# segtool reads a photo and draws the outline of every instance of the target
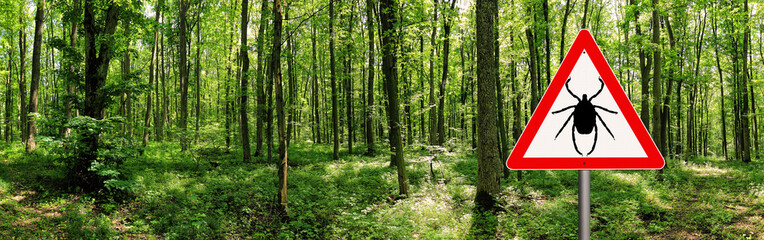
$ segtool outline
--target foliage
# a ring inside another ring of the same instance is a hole
[[[108,194],[124,197],[124,193],[134,191],[140,186],[135,181],[127,179],[121,172],[120,165],[125,161],[139,155],[139,149],[133,144],[133,140],[119,135],[109,134],[122,119],[118,118],[111,118],[99,120],[84,116],[79,116],[72,119],[66,126],[73,130],[71,138],[62,138],[55,152],[61,156],[64,161],[69,174],[69,182],[80,184],[76,186],[91,190],[100,190],[104,188]],[[90,159],[88,142],[84,139],[90,136],[100,136],[98,144],[99,148],[95,157]],[[94,184],[96,186],[80,185],[84,183]]]

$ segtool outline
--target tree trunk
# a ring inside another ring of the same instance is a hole
[[[543,0],[543,10],[545,25],[544,23],[545,37],[545,45],[546,69],[546,73],[547,85],[549,85],[551,81],[551,65],[550,34],[550,29],[548,0]],[[498,9],[496,12],[498,20]],[[498,102],[500,106],[503,102]],[[498,70],[499,65],[497,65],[497,74]],[[498,32],[497,30],[497,40],[498,38]],[[497,60],[498,58],[498,52],[497,54]]]
[[[367,94],[367,101],[365,122],[366,128],[366,139],[367,149],[366,154],[372,156],[375,154],[373,125],[374,105],[374,88],[375,62],[374,57],[375,53],[374,36],[374,20],[372,12],[373,10],[373,0],[366,0],[366,23],[369,37],[368,46],[368,59]]]
[[[241,70],[240,89],[239,98],[240,110],[239,108],[240,123],[239,121],[242,148],[243,162],[247,162],[251,161],[251,155],[249,137],[248,104],[248,81],[249,61],[247,41],[248,11],[248,0],[242,0],[241,19],[240,31],[241,35],[241,39],[240,56],[242,69]]]
[[[444,27],[443,25],[444,30],[443,61],[443,66],[442,77],[439,92],[440,92],[439,96],[438,113],[437,136],[437,144],[442,146],[445,141],[445,127],[444,118],[445,98],[446,94],[445,90],[448,80],[448,68],[449,62],[450,42],[451,22],[451,18],[450,14],[443,13]],[[452,12],[455,6],[456,0],[452,0],[449,12]]]
[[[99,3],[97,6],[94,0],[86,0],[84,6],[84,15],[83,22],[85,37],[84,35],[85,63],[85,82],[84,89],[85,95],[83,111],[83,115],[99,120],[104,117],[104,110],[110,97],[105,92],[100,90],[105,86],[107,78],[110,60],[113,56],[112,41],[118,20],[119,12],[119,8],[116,4],[112,2],[105,6]],[[70,175],[78,179],[81,186],[83,186],[87,189],[91,189],[98,184],[97,177],[88,170],[90,166],[90,161],[96,159],[98,147],[99,135],[87,132],[83,132],[82,140],[84,148],[77,160],[84,161],[73,165],[77,167],[70,170]],[[105,13],[96,15],[95,10],[96,7],[100,9],[104,9]],[[97,16],[104,17],[102,21],[95,20]]]
[[[287,40],[288,47],[287,48],[289,52],[287,61],[288,67],[289,85],[288,89],[289,93],[286,110],[287,117],[286,124],[287,129],[286,132],[286,140],[287,144],[290,144],[294,129],[294,122],[296,115],[296,110],[295,101],[297,97],[295,94],[295,90],[297,86],[294,65],[294,56],[296,55],[296,51],[294,48],[294,41],[295,35],[291,35]],[[288,4],[283,16],[287,19],[289,19],[288,10]]]
[[[494,71],[496,71],[494,51],[495,31],[495,24],[494,12],[497,5],[497,0],[478,0],[476,7],[477,63],[478,103],[478,164],[477,187],[475,201],[477,207],[483,209],[493,209],[496,204],[496,198],[500,189],[499,175],[501,170],[495,164],[498,155],[497,143],[496,118],[496,83]],[[527,30],[526,34],[531,35]]]
[[[539,101],[539,96],[538,81],[539,83],[537,68],[537,64],[536,49],[534,41],[534,37],[531,28],[527,28],[525,31],[526,38],[527,38],[530,55],[528,60],[529,60],[531,92],[531,113],[535,112],[536,107]],[[528,12],[531,12],[530,8],[528,8]]]
[[[30,91],[29,108],[28,112],[32,114],[36,114],[38,110],[38,100],[39,98],[38,94],[40,78],[40,59],[42,43],[42,37],[44,25],[44,21],[43,21],[45,10],[44,11],[45,4],[45,0],[39,0],[37,4],[35,19],[35,29],[33,46],[32,65],[32,76],[30,84]],[[28,120],[28,131],[29,135],[27,141],[26,148],[26,152],[32,152],[36,150],[36,146],[35,135],[37,131],[37,124],[36,126],[37,115]]]
[[[149,86],[153,86],[156,78],[156,71],[155,67],[157,56],[157,51],[159,40],[159,26],[157,25],[154,31],[154,38],[151,55],[149,67]],[[147,145],[149,140],[150,128],[151,126],[150,121],[152,109],[152,92],[153,91],[149,90],[146,95],[146,109],[144,117],[144,125],[145,129],[143,131],[143,142],[142,142],[144,149]],[[162,0],[156,2],[157,4],[155,10],[155,17],[154,22],[159,25],[160,8],[161,10]]]
[[[188,141],[186,135],[188,112],[188,86],[187,43],[187,13],[189,6],[188,0],[179,0],[179,13],[178,17],[179,25],[178,29],[179,33],[178,47],[179,55],[178,65],[179,69],[180,100],[180,115],[178,125],[181,133],[180,135],[181,151],[187,150],[188,146]]]
[[[727,147],[728,143],[727,141],[726,118],[726,110],[724,90],[723,74],[723,70],[721,67],[719,57],[719,41],[717,35],[717,30],[716,19],[712,17],[713,21],[713,30],[715,45],[714,47],[717,70],[719,77],[720,90],[719,91],[720,98],[721,120],[722,149],[724,156],[725,160],[729,160],[728,155]]]
[[[333,160],[339,160],[339,130],[338,107],[338,95],[337,88],[335,67],[336,63],[335,56],[335,47],[334,24],[334,0],[330,0],[329,7],[329,14],[330,18],[329,27],[329,37],[330,59],[330,76],[331,80],[332,102],[332,123],[333,145]]]
[[[584,7],[584,11],[582,20],[581,25],[581,29],[587,29],[587,19],[589,3],[589,0],[585,0]]]
[[[749,124],[750,118],[749,114],[748,91],[747,92],[749,79],[747,74],[748,68],[748,63],[747,58],[749,42],[750,28],[748,25],[749,17],[748,0],[744,0],[744,11],[745,15],[742,27],[745,28],[742,41],[742,52],[737,56],[741,56],[743,73],[742,72],[742,77],[740,89],[737,90],[741,92],[741,130],[742,134],[740,135],[742,139],[741,143],[742,153],[742,162],[751,162],[750,149],[750,135]]]
[[[12,88],[12,51],[10,48],[7,52],[8,68],[8,78],[6,84],[5,107],[5,112],[4,114],[5,118],[4,122],[5,124],[4,139],[6,143],[12,141],[12,133],[11,135],[13,121],[12,120],[13,107]]]
[[[436,99],[434,81],[434,56],[436,39],[437,27],[436,27],[438,15],[438,2],[439,1],[435,0],[434,5],[434,10],[433,21],[430,23],[433,25],[431,34],[430,43],[431,47],[429,57],[430,61],[429,72],[429,106],[427,107],[429,115],[429,119],[428,123],[429,127],[429,145],[437,145],[437,109],[433,109],[434,106],[436,106]]]
[[[282,19],[282,0],[275,0],[273,10],[274,19],[273,22],[273,43],[271,59],[271,72],[273,75],[273,81],[275,85],[275,91],[277,119],[277,129],[279,141],[278,151],[279,155],[279,168],[278,173],[279,183],[278,200],[283,211],[287,206],[287,159],[287,145],[285,127],[284,103],[282,95],[281,62],[281,41]]]
[[[641,104],[640,117],[645,127],[649,130],[650,126],[649,95],[649,73],[651,65],[651,59],[646,56],[644,48],[640,43],[639,56],[640,65],[639,65],[641,76]],[[639,18],[639,11],[634,10],[635,29],[637,36],[642,36],[641,28],[638,20]],[[630,4],[634,4],[634,1],[632,0]]]
[[[653,125],[652,137],[659,140],[656,143],[657,147],[661,153],[665,154],[665,149],[661,140],[663,139],[663,127],[661,117],[662,108],[661,105],[662,95],[661,69],[662,71],[661,58],[661,51],[659,47],[653,52],[653,61],[655,66],[653,69],[653,99],[655,100],[652,117]],[[652,12],[652,23],[653,27],[652,38],[652,43],[657,46],[660,46],[660,17],[658,11],[658,0],[652,0],[652,4],[654,8]]]
[[[196,57],[195,78],[196,90],[195,94],[196,102],[195,114],[196,118],[195,121],[195,127],[194,142],[198,142],[199,136],[200,120],[202,119],[201,108],[201,98],[200,91],[202,87],[200,83],[201,63],[200,53],[201,47],[201,26],[202,24],[201,13],[203,6],[203,1],[199,1],[198,5],[197,16],[197,28],[196,51]]]
[[[496,83],[497,116],[497,124],[499,132],[498,137],[498,144],[499,156],[497,159],[499,168],[503,170],[504,176],[505,178],[509,177],[509,169],[505,165],[505,161],[504,157],[508,156],[507,133],[504,114],[504,99],[503,88],[499,69],[500,65],[500,49],[499,36],[500,31],[498,21],[499,17],[498,4],[494,10],[494,16],[496,20],[494,39],[494,55],[495,63],[494,72]],[[549,71],[549,36],[548,27],[546,27],[547,31],[546,41],[547,53],[547,71]],[[544,3],[545,19],[549,18],[548,17],[547,1],[545,0]],[[547,72],[547,77],[549,77],[549,72]]]
[[[353,43],[352,34],[353,29],[352,26],[354,25],[353,20],[354,13],[351,11],[349,15],[346,39],[345,68],[345,85],[346,91],[345,89],[346,98],[345,96],[346,114],[346,121],[348,132],[347,140],[348,148],[348,154],[352,154],[353,150],[353,140],[354,136],[353,125],[353,104],[352,93],[353,89],[352,68],[352,41]]]
[[[387,103],[388,123],[390,128],[389,133],[390,144],[392,152],[391,159],[395,166],[397,166],[399,194],[403,197],[408,197],[409,193],[408,175],[406,168],[405,157],[403,152],[400,128],[398,94],[397,66],[396,52],[398,48],[398,41],[395,26],[398,24],[396,15],[398,11],[398,7],[395,0],[381,0],[380,9],[381,7],[380,16],[382,35],[382,44],[383,60],[382,69],[385,81],[388,104]]]
[[[27,121],[28,123],[28,111],[26,97],[26,75],[25,77],[26,69],[25,65],[26,47],[26,35],[25,28],[21,27],[19,31],[19,61],[20,61],[18,70],[19,74],[19,88],[20,106],[20,110],[19,114],[20,118],[21,138],[25,145],[29,136]],[[24,16],[26,14],[19,14],[19,24],[23,26],[25,25]]]
[[[565,4],[565,8],[562,21],[562,25],[560,34],[561,34],[560,40],[559,51],[559,63],[563,63],[562,62],[564,58],[565,42],[565,38],[567,26],[568,18],[574,7],[570,5],[570,0],[566,0]]]
[[[257,126],[256,133],[256,147],[255,156],[259,156],[262,154],[264,117],[266,116],[266,101],[264,87],[264,78],[263,67],[264,59],[263,55],[264,49],[264,40],[267,17],[266,19],[268,1],[262,1],[260,12],[261,16],[258,34],[257,45],[257,67],[256,90],[257,106],[256,108],[257,118],[256,122]]]
[[[160,123],[160,130],[158,134],[161,142],[166,135],[165,132],[165,126],[169,124],[169,98],[167,94],[167,83],[166,85],[167,79],[166,74],[164,42],[165,37],[164,34],[161,34],[160,39],[161,67],[162,97],[162,101],[161,105],[162,107]],[[163,17],[162,21],[166,20],[166,17]]]
[[[65,108],[66,122],[70,121],[72,119],[73,103],[72,99],[74,96],[74,84],[70,80],[65,83],[68,97],[66,98]],[[71,28],[69,37],[70,43],[70,47],[77,47],[77,37],[78,27],[80,23],[73,19],[71,23]],[[73,12],[80,13],[80,0],[73,0],[72,4]],[[78,68],[74,64],[70,64],[68,68],[69,72],[74,73]],[[65,128],[63,136],[68,138],[70,136],[71,130],[70,128]]]
[[[314,114],[314,126],[316,133],[316,142],[321,145],[322,141],[321,132],[320,113],[319,90],[318,71],[317,67],[316,50],[316,29],[314,25],[311,28],[312,36],[311,34],[312,54],[312,70],[313,90],[312,90]],[[369,104],[373,104],[373,96],[369,96],[371,100]],[[373,108],[369,114],[373,114]],[[372,55],[370,52],[370,58]],[[369,93],[373,95],[373,92]],[[373,137],[372,139],[372,145],[373,143]]]

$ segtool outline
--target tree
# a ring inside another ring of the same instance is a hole
[[[188,143],[186,135],[188,112],[188,85],[187,44],[187,13],[190,3],[186,2],[189,0],[179,0],[179,12],[178,19],[179,23],[178,34],[178,46],[179,58],[178,62],[180,91],[180,114],[178,123],[181,133],[180,139],[181,147],[181,151],[185,151],[188,147]]]
[[[26,49],[26,34],[24,25],[25,23],[24,19],[25,11],[20,8],[19,21],[19,66],[18,70],[19,76],[19,97],[20,109],[19,113],[21,133],[21,138],[23,143],[26,143],[29,136],[27,121],[28,123],[28,112],[26,96],[26,79],[25,75],[26,71],[25,63]]]
[[[39,0],[37,6],[35,17],[35,29],[33,46],[32,67],[32,76],[30,86],[29,113],[37,113],[38,109],[38,101],[39,97],[38,94],[40,78],[40,60],[43,28],[44,21],[43,21],[45,10],[44,11],[45,4],[45,0]],[[27,139],[26,150],[28,152],[32,152],[36,150],[35,135],[37,131],[37,117],[32,117],[28,123],[28,131],[29,135]]]
[[[279,183],[278,200],[281,205],[282,210],[286,209],[287,199],[287,146],[285,126],[284,104],[282,94],[281,63],[281,45],[282,15],[282,0],[275,0],[273,10],[274,19],[273,36],[273,43],[271,59],[271,71],[276,90],[275,91],[277,118],[277,129],[279,140],[279,144],[278,148],[279,158],[278,171]]]
[[[663,146],[663,142],[661,141],[663,134],[663,129],[661,113],[662,109],[661,102],[662,98],[661,93],[662,95],[661,69],[662,69],[661,62],[661,52],[660,48],[656,48],[653,52],[653,61],[655,66],[653,69],[653,93],[654,105],[652,119],[653,123],[652,134],[653,138],[657,139],[656,144],[661,153],[665,154],[665,150]],[[658,12],[658,0],[652,0],[653,11],[652,12],[653,31],[652,38],[652,43],[659,47],[660,41],[660,16]]]
[[[201,67],[201,63],[200,52],[202,47],[201,42],[202,30],[201,32],[202,20],[201,15],[203,7],[203,0],[200,0],[197,7],[196,25],[197,29],[196,38],[196,56],[195,79],[195,96],[196,100],[195,115],[196,116],[195,123],[195,129],[194,142],[198,142],[199,138],[199,134],[200,122],[202,118],[201,109],[201,99],[200,92],[202,87],[200,81]],[[248,142],[247,140],[247,145],[249,145]]]
[[[348,150],[348,154],[352,154],[353,150],[353,140],[354,136],[353,125],[353,102],[352,93],[353,89],[352,68],[352,60],[353,44],[352,35],[354,22],[353,21],[354,14],[351,9],[351,11],[348,15],[348,22],[347,31],[345,39],[346,46],[345,59],[345,91],[346,119],[346,123],[348,131],[347,140]]]
[[[499,181],[500,170],[495,163],[498,157],[496,122],[497,115],[496,110],[496,92],[495,67],[494,48],[496,19],[494,17],[494,12],[498,5],[498,0],[478,0],[476,4],[476,34],[477,62],[478,128],[477,132],[478,136],[478,163],[477,186],[475,201],[477,208],[492,209],[495,205],[500,186]]]
[[[12,141],[12,134],[11,134],[13,122],[12,117],[13,111],[12,84],[13,80],[12,75],[12,58],[13,60],[12,50],[7,50],[8,70],[9,72],[6,84],[5,99],[5,103],[4,124],[5,122],[4,140],[6,143]]]
[[[248,93],[247,89],[248,85],[249,58],[247,48],[247,36],[248,14],[248,0],[242,0],[241,19],[240,31],[241,35],[240,57],[241,63],[241,73],[240,86],[239,101],[240,107],[239,111],[240,119],[240,129],[241,141],[243,153],[242,152],[244,162],[248,162],[251,160],[251,156],[249,138],[248,106]]]
[[[332,98],[332,123],[333,145],[333,159],[338,161],[339,157],[339,130],[338,107],[338,97],[335,68],[336,64],[335,57],[335,46],[334,23],[335,14],[334,13],[334,0],[330,0],[329,11],[330,19],[329,26],[329,31],[330,67],[330,71]]]
[[[720,89],[719,92],[721,102],[720,103],[720,107],[721,131],[722,139],[721,146],[722,150],[725,160],[728,160],[726,126],[726,107],[724,101],[725,97],[724,90],[723,74],[723,70],[720,63],[719,56],[719,43],[720,41],[717,35],[717,31],[716,18],[713,18],[713,24],[714,48],[714,52],[719,80]]]
[[[565,3],[565,7],[563,15],[561,31],[560,32],[559,58],[559,61],[561,64],[564,58],[565,42],[565,38],[567,26],[568,18],[574,7],[574,6],[571,5],[570,0],[566,0]]]
[[[374,57],[375,53],[374,51],[375,47],[374,42],[374,22],[372,11],[373,7],[373,0],[366,0],[366,21],[369,39],[368,44],[368,60],[367,93],[367,98],[365,116],[366,135],[367,155],[375,155],[374,142],[373,120],[374,110],[373,106],[374,104],[374,84],[375,64]]]
[[[438,109],[437,137],[437,145],[444,145],[445,129],[445,122],[444,114],[445,102],[446,90],[445,90],[448,80],[448,72],[449,60],[450,44],[451,22],[451,16],[454,9],[456,0],[452,0],[451,5],[448,12],[444,12],[443,16],[444,26],[444,34],[443,57],[443,66],[442,77],[440,87],[440,91]]]
[[[322,143],[321,131],[320,112],[319,91],[318,84],[319,86],[318,75],[317,63],[316,36],[316,27],[312,25],[311,30],[312,59],[311,63],[312,67],[312,73],[311,77],[313,81],[312,88],[313,105],[314,115],[314,125],[316,136],[315,138],[317,143]]]
[[[398,48],[398,40],[395,26],[399,25],[397,16],[398,10],[398,3],[394,0],[380,0],[380,13],[382,46],[382,69],[386,94],[388,99],[387,106],[388,123],[390,128],[389,133],[390,145],[392,153],[390,162],[397,166],[399,194],[403,197],[407,197],[409,193],[408,177],[402,144],[399,116],[398,88],[397,71],[396,67],[397,63],[397,59],[396,52]]]
[[[263,63],[264,62],[263,55],[264,41],[267,7],[268,1],[262,1],[261,9],[260,13],[261,17],[259,28],[257,43],[257,71],[256,88],[257,107],[256,109],[257,115],[256,146],[255,156],[260,156],[262,151],[263,137],[263,129],[264,117],[266,114],[266,101],[263,83],[264,82]]]
[[[85,80],[84,89],[85,97],[82,111],[82,115],[98,120],[103,119],[105,107],[111,96],[101,89],[105,86],[108,74],[109,64],[113,56],[113,37],[119,18],[120,8],[115,2],[109,2],[105,5],[95,0],[85,0],[83,23],[84,37],[83,41],[85,56]],[[77,158],[78,163],[74,164],[69,174],[79,180],[82,186],[91,187],[97,184],[95,177],[89,170],[90,166],[90,161],[96,158],[99,147],[99,135],[92,132],[86,131],[82,135],[83,150]],[[95,9],[103,9],[101,13],[97,13]]]
[[[649,108],[649,73],[652,59],[646,56],[643,44],[639,44],[639,67],[641,75],[641,104],[640,117],[645,127],[649,129],[650,125]],[[639,21],[639,11],[635,9],[634,13],[635,29],[637,37],[641,42],[642,36],[641,27]],[[631,4],[634,5],[634,0],[631,0]]]
[[[430,40],[430,44],[431,46],[429,56],[430,61],[429,68],[429,106],[427,107],[429,114],[429,144],[432,145],[437,145],[437,109],[433,110],[436,105],[435,97],[436,98],[435,92],[434,79],[434,55],[436,47],[435,44],[437,31],[437,27],[436,25],[438,21],[437,19],[438,15],[438,1],[436,0],[434,2],[434,11],[432,25],[432,30]]]
[[[159,42],[159,17],[161,13],[162,0],[158,0],[156,5],[155,10],[154,24],[156,24],[154,31],[154,35],[151,55],[149,67],[149,86],[153,86],[154,82],[157,77],[156,71],[155,67],[157,58],[157,50]],[[144,126],[145,128],[143,132],[143,147],[145,148],[148,144],[151,124],[150,121],[152,109],[152,91],[149,90],[146,95],[146,109],[144,119]]]
[[[740,125],[741,149],[742,153],[741,157],[743,162],[751,162],[750,145],[750,132],[749,125],[750,117],[749,112],[750,110],[748,94],[748,83],[749,79],[748,70],[748,48],[750,41],[750,28],[748,25],[749,19],[748,0],[744,0],[743,20],[741,24],[742,28],[744,28],[743,32],[743,36],[740,40],[742,43],[742,50],[734,57],[739,58],[742,63],[742,77],[738,91],[740,92],[740,111],[739,115],[741,116]]]

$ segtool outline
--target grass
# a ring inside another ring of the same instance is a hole
[[[126,161],[121,172],[141,186],[125,201],[100,200],[97,194],[81,194],[63,183],[63,164],[48,154],[23,155],[23,145],[0,145],[0,238],[38,239],[44,238],[95,239],[121,238],[178,239],[412,239],[453,239],[497,237],[507,239],[575,239],[577,235],[577,176],[575,171],[526,171],[521,182],[511,178],[503,180],[500,198],[501,211],[493,216],[473,212],[477,165],[475,153],[462,147],[434,158],[422,145],[410,145],[406,151],[412,195],[408,198],[398,199],[396,170],[389,167],[389,155],[379,146],[381,153],[374,157],[343,153],[338,161],[331,160],[331,145],[293,144],[289,150],[288,213],[280,215],[275,204],[277,180],[275,166],[262,157],[255,158],[253,163],[241,163],[241,152],[210,148],[195,154],[181,153],[176,143],[150,144],[144,156]],[[764,164],[760,161],[745,163],[708,158],[697,158],[686,163],[671,159],[663,174],[664,181],[658,181],[657,171],[592,171],[592,234],[594,239],[764,239],[764,174],[759,173]],[[210,162],[220,163],[214,168]]]

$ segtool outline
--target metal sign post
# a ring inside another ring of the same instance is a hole
[[[664,167],[665,161],[648,132],[590,32],[584,29],[580,31],[561,64],[515,145],[506,162],[508,168],[514,170],[578,170],[579,189],[578,194],[579,239],[590,240],[590,170],[623,169],[660,169]]]
[[[579,187],[578,200],[579,206],[578,204],[579,230],[578,235],[580,240],[590,240],[590,170],[578,170],[578,183]]]

